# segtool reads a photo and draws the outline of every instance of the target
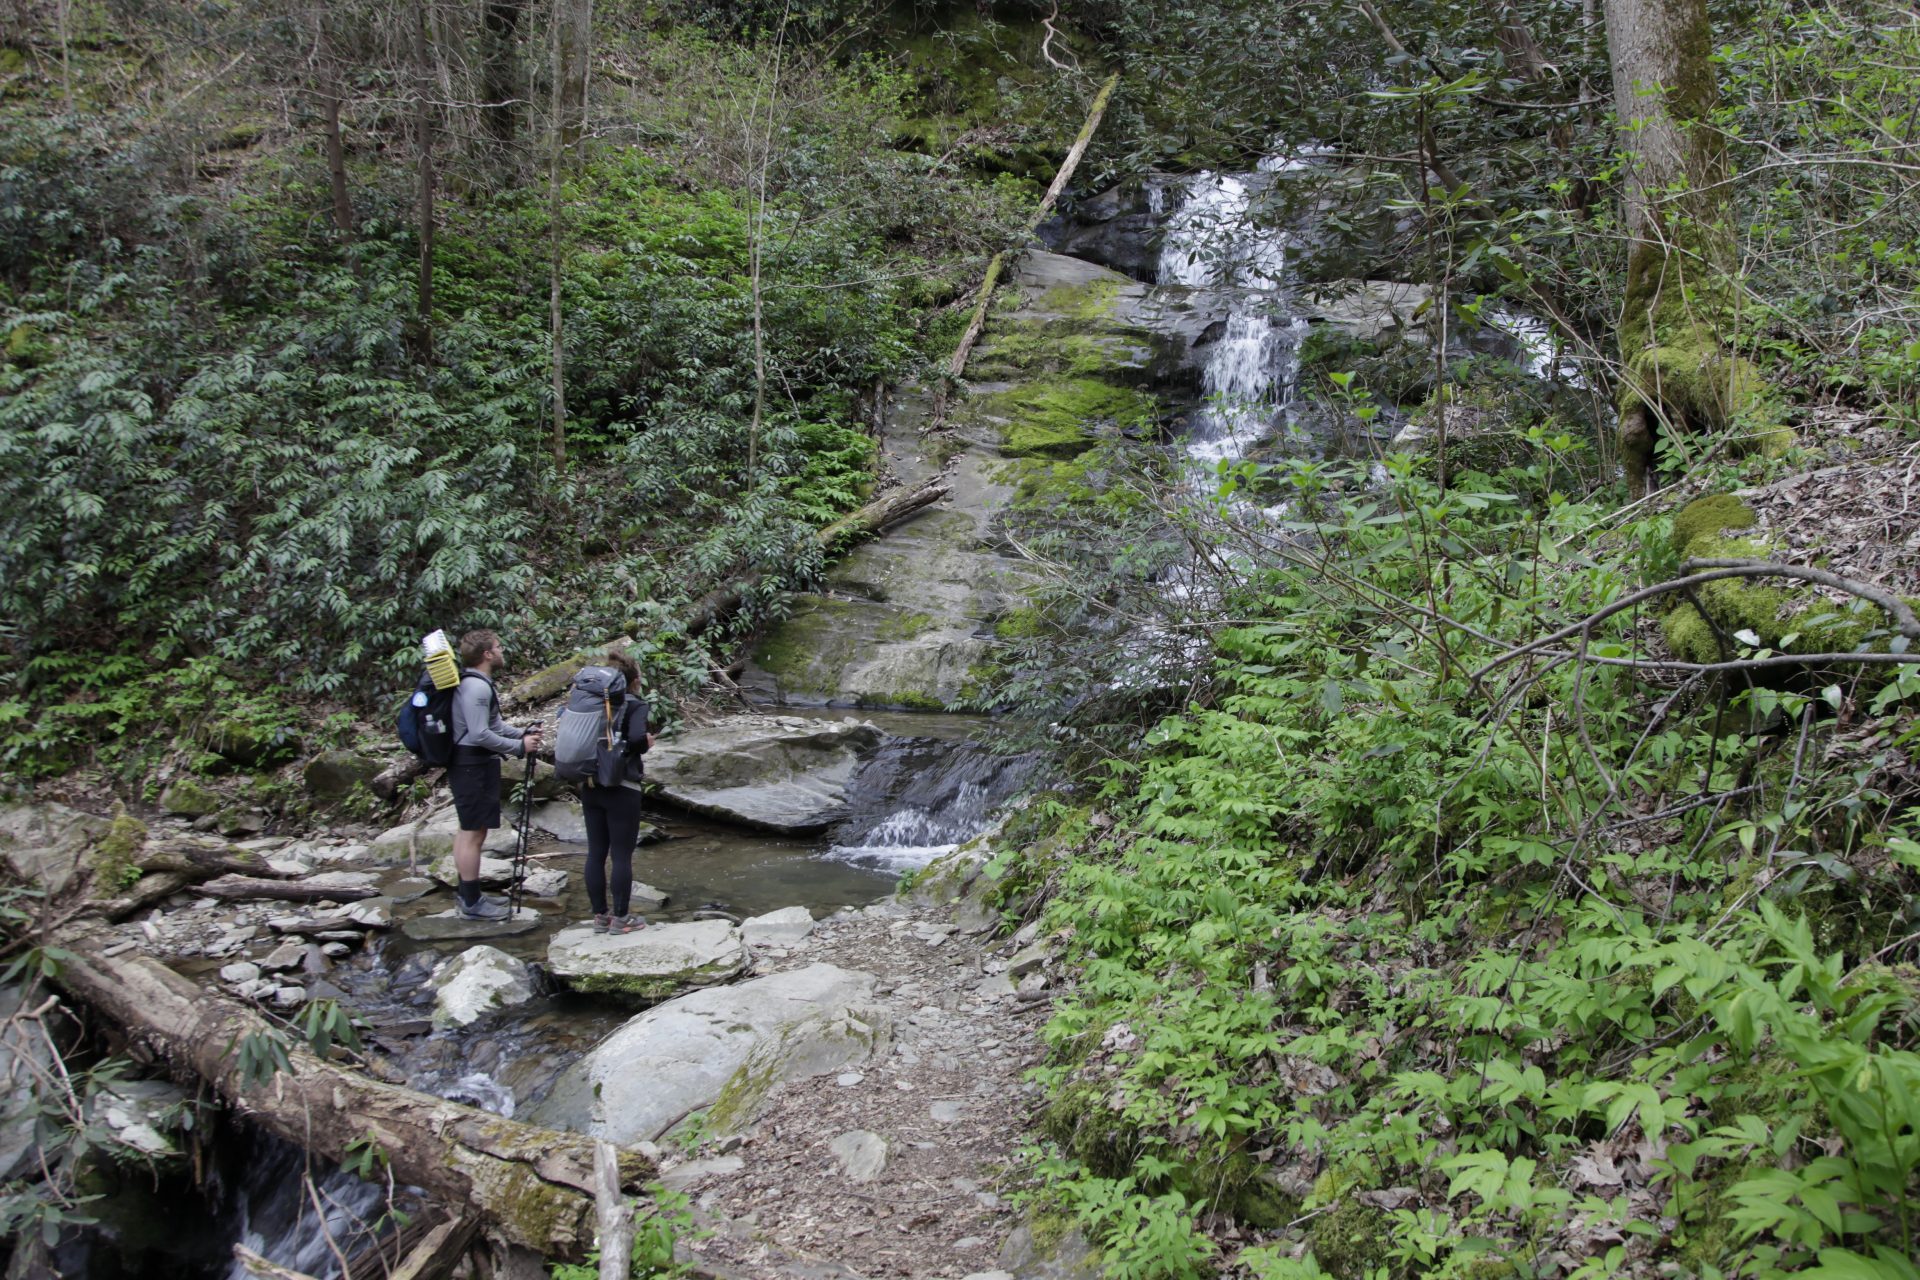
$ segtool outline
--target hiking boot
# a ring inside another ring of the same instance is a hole
[[[636,932],[647,927],[644,919],[637,915],[611,916],[608,931],[613,934],[623,934]]]
[[[500,901],[483,896],[471,905],[460,903],[459,910],[461,917],[471,920],[502,920],[510,918],[512,913],[508,907]]]
[[[609,931],[611,917],[606,914],[593,914],[590,931],[597,934],[603,934]]]

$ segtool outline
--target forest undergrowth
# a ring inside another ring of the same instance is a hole
[[[589,139],[551,166],[544,94],[503,123],[484,102],[475,11],[436,11],[433,47],[408,54],[398,17],[378,5],[337,6],[317,47],[306,9],[286,4],[241,17],[79,8],[70,56],[0,62],[0,768],[22,780],[88,767],[131,778],[136,758],[206,755],[205,734],[174,744],[166,708],[212,678],[283,709],[268,736],[328,741],[319,721],[385,699],[412,678],[423,629],[493,626],[508,636],[518,670],[622,633],[638,637],[652,687],[697,689],[727,637],[686,635],[688,603],[731,580],[757,583],[735,624],[751,631],[822,567],[815,531],[873,494],[879,401],[941,354],[964,316],[948,306],[1038,194],[1030,182],[899,148],[895,136],[922,105],[923,84],[884,57],[841,56],[844,40],[802,44],[775,28],[718,41],[697,24],[615,9],[599,19]],[[566,465],[556,463],[549,268],[559,262]],[[324,104],[340,98],[338,192],[330,195]],[[1050,146],[1043,124],[1008,135]]]
[[[1916,669],[1894,619],[1866,601],[1818,605],[1772,650],[1744,631],[1710,665],[1678,663],[1659,642],[1657,622],[1681,592],[1638,593],[1681,576],[1670,518],[1567,497],[1551,484],[1556,443],[1534,433],[1538,463],[1442,490],[1402,455],[1378,488],[1359,464],[1300,461],[1243,465],[1235,479],[1287,494],[1295,520],[1278,530],[1206,503],[1196,518],[1229,528],[1242,553],[1219,611],[1211,676],[1133,752],[1103,752],[1079,788],[1045,797],[1010,827],[998,861],[1004,901],[1043,915],[1080,977],[1048,1025],[1044,1135],[1028,1153],[1041,1212],[1086,1228],[1111,1275],[1400,1276],[1913,1276],[1920,1144],[1920,833],[1913,820]],[[1830,622],[1883,661],[1800,664]]]

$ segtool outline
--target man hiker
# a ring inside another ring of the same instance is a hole
[[[452,840],[460,914],[468,919],[506,919],[511,911],[503,902],[482,897],[479,882],[482,847],[489,832],[501,824],[500,789],[503,757],[529,757],[538,751],[542,740],[539,729],[510,726],[501,719],[492,674],[504,665],[505,653],[501,640],[492,630],[469,631],[460,641],[459,652],[464,670],[453,700],[454,759],[447,773],[460,827]]]

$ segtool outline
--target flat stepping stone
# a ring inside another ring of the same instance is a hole
[[[559,931],[548,944],[548,972],[577,991],[622,996],[654,1003],[684,992],[719,984],[743,973],[750,960],[738,929],[724,921],[695,921],[655,925],[627,934],[594,933],[590,925],[576,925]]]
[[[515,917],[493,920],[474,920],[460,916],[457,909],[408,920],[402,927],[402,934],[416,941],[431,942],[513,936],[531,933],[542,926],[542,914],[532,908],[522,907]]]

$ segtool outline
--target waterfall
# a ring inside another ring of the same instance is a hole
[[[1019,790],[1039,763],[1034,755],[1000,755],[972,742],[913,737],[890,737],[860,769],[848,786],[849,815],[841,824],[825,857],[901,872],[923,866],[984,830],[996,809]]]
[[[325,1280],[340,1275],[335,1249],[352,1257],[380,1235],[387,1208],[385,1188],[337,1170],[310,1169],[305,1153],[293,1145],[251,1130],[234,1143],[231,1157],[215,1167],[214,1195],[221,1202],[224,1237],[236,1240],[280,1266]],[[228,1280],[253,1280],[253,1273],[242,1264],[228,1258],[217,1272]],[[314,1198],[325,1208],[324,1216],[314,1210]],[[305,1179],[313,1178],[311,1193]]]
[[[1557,380],[1575,388],[1587,387],[1578,363],[1559,346],[1552,326],[1542,317],[1509,308],[1488,308],[1481,316],[1488,326],[1508,335],[1520,346],[1523,363],[1530,375],[1543,380]]]
[[[1291,358],[1306,322],[1281,315],[1289,245],[1284,233],[1255,225],[1250,215],[1260,179],[1255,175],[1202,173],[1189,180],[1183,197],[1166,223],[1158,271],[1159,283],[1217,292],[1227,304],[1227,315],[1201,376],[1205,400],[1195,419],[1186,444],[1188,455],[1208,473],[1221,461],[1238,461],[1282,419],[1294,371]],[[1298,159],[1273,157],[1261,162],[1262,171],[1273,172],[1299,165]]]

